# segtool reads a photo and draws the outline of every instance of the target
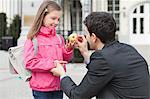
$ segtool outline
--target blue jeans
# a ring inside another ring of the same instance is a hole
[[[32,93],[34,97],[34,99],[63,99],[63,92],[61,91],[51,91],[45,92],[32,90]]]

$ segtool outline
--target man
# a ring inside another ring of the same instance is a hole
[[[62,66],[63,61],[60,61],[56,62],[56,68],[55,68],[51,71],[54,75],[59,76],[61,76],[61,88],[70,99],[89,99],[95,96],[96,96],[97,99],[149,99],[149,77],[148,66],[144,58],[131,46],[126,44],[120,43],[119,42],[115,40],[116,24],[114,19],[111,14],[104,12],[94,12],[92,13],[86,17],[85,22],[84,20],[86,34],[86,38],[83,36],[79,36],[77,42],[78,47],[86,62],[88,71],[81,82],[78,86],[74,83],[70,77],[66,75],[64,70]],[[89,44],[91,49],[94,49],[95,51],[91,56],[89,55],[87,47],[87,41]]]

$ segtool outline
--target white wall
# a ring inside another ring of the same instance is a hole
[[[92,9],[93,13],[95,11],[107,11],[107,0],[92,0]]]
[[[143,46],[146,42],[150,42],[150,39],[149,41],[150,38],[148,36],[137,36],[139,37],[135,36],[131,37],[130,34],[130,27],[131,27],[130,23],[131,25],[130,20],[131,15],[130,17],[131,10],[132,12],[134,8],[140,4],[144,3],[145,2],[150,1],[150,0],[120,0],[120,30],[119,37],[119,41],[131,44],[143,44]],[[149,39],[148,39],[145,41],[142,40],[141,37],[145,38],[149,38]],[[132,42],[131,39],[131,38],[136,40],[134,41],[136,42]],[[140,43],[141,42],[143,43]]]
[[[24,20],[24,16],[36,16],[37,11],[40,5],[43,1],[44,0],[23,0],[22,5],[22,25],[24,29],[24,22],[25,24]],[[33,3],[33,8],[32,6]]]
[[[43,1],[44,0],[23,0],[23,5],[21,6],[23,6],[22,10],[23,14],[30,15],[35,15],[40,5]],[[32,2],[34,6],[33,7],[31,6],[32,4]]]

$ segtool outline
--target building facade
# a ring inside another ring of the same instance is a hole
[[[120,41],[131,44],[136,45],[150,45],[150,0],[52,0],[55,1],[62,6],[63,10],[63,14],[59,25],[57,28],[58,33],[60,33],[66,38],[70,33],[75,32],[81,34],[82,34],[83,26],[83,21],[86,16],[91,12],[96,11],[107,11],[111,13],[112,13],[115,18],[117,25],[117,37]],[[10,23],[13,18],[14,15],[18,14],[23,17],[22,18],[22,31],[27,31],[29,28],[34,18],[38,8],[43,0],[0,0],[0,12],[2,12],[6,13],[8,18],[7,19],[8,23]]]
[[[83,28],[82,23],[84,19],[90,12],[97,11],[107,11],[111,13],[114,17],[116,21],[117,25],[117,37],[119,40],[119,41],[134,45],[150,45],[150,0],[54,0],[57,1],[63,8],[63,15],[60,26],[59,27],[60,32],[63,32],[65,37],[67,34],[71,32],[82,33]]]

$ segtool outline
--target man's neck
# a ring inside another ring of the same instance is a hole
[[[96,47],[96,50],[101,50],[104,46],[105,45],[101,42],[99,42]]]

